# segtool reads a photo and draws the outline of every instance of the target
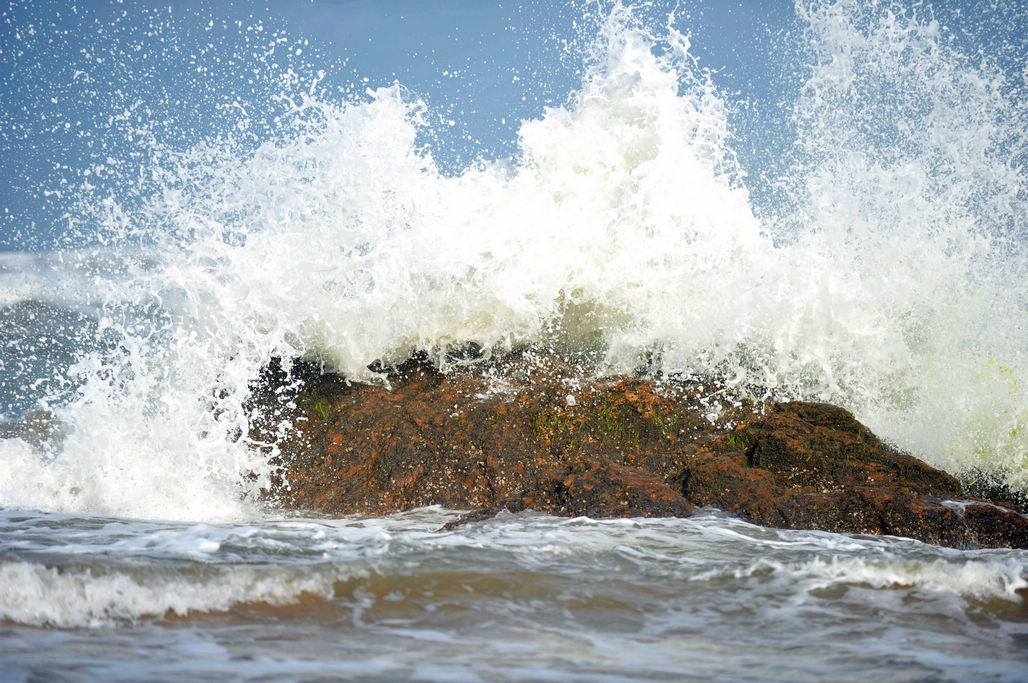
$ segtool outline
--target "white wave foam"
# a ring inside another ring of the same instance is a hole
[[[844,378],[839,391],[823,394],[826,399],[846,404],[877,432],[935,464],[957,472],[976,464],[1005,474],[1014,484],[1028,486],[1028,289],[1011,284],[1028,279],[1023,163],[1028,138],[1024,133],[1025,83],[1000,70],[1001,49],[980,58],[962,54],[928,8],[905,9],[890,3],[874,4],[842,0],[797,6],[806,23],[812,70],[794,110],[800,144],[788,179],[794,204],[789,221],[835,273],[844,272],[860,303],[870,313],[855,331],[866,338],[829,363]],[[829,296],[824,304],[831,309],[850,306],[846,299]]]
[[[761,559],[748,567],[732,572],[736,578],[772,573],[776,580],[783,580],[791,584],[799,581],[807,592],[839,585],[866,585],[875,588],[903,588],[980,598],[997,598],[1017,602],[1023,600],[1021,593],[1028,587],[1028,575],[1023,561],[1013,557],[976,560],[963,558],[958,561],[939,559],[927,561],[897,557],[887,558],[846,557],[816,558],[807,562],[787,563]]]
[[[25,624],[63,627],[99,627],[146,617],[183,616],[193,613],[225,611],[240,603],[267,603],[275,606],[296,603],[304,593],[329,599],[332,595],[334,582],[345,577],[342,573],[303,569],[249,567],[244,565],[228,567],[196,568],[186,571],[172,569],[162,572],[155,570],[123,571],[51,568],[27,562],[9,562],[0,566],[0,618]]]
[[[418,141],[426,129],[426,105],[399,86],[375,90],[363,102],[329,102],[313,88],[298,94],[278,136],[251,153],[215,142],[186,152],[162,150],[153,174],[165,184],[142,209],[105,202],[106,231],[148,245],[160,267],[101,281],[106,299],[98,329],[115,351],[87,354],[74,369],[79,397],[57,411],[69,427],[62,448],[37,461],[21,447],[0,450],[10,473],[0,486],[0,503],[147,517],[203,518],[254,514],[245,502],[269,483],[267,456],[246,439],[248,385],[272,356],[314,355],[353,378],[368,379],[373,360],[396,361],[421,348],[443,361],[446,349],[472,341],[493,352],[529,341],[598,358],[611,371],[632,370],[647,362],[664,371],[724,374],[735,388],[762,397],[826,400],[844,404],[886,438],[952,471],[982,463],[1022,484],[1028,477],[1028,369],[1023,282],[1028,271],[1024,249],[1003,252],[1006,223],[1023,219],[1019,170],[1004,164],[1002,140],[1011,145],[1010,103],[989,65],[973,65],[947,45],[933,22],[843,0],[805,10],[815,67],[796,104],[800,151],[788,182],[794,202],[766,224],[756,219],[732,153],[726,101],[689,54],[689,41],[674,29],[648,30],[619,5],[606,23],[580,91],[519,129],[519,157],[444,175]],[[906,92],[909,109],[876,109],[865,104]]]

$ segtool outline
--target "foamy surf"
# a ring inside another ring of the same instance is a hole
[[[227,611],[235,605],[264,603],[273,606],[298,603],[304,595],[325,599],[332,595],[332,583],[342,575],[319,576],[315,571],[291,572],[280,569],[256,569],[240,566],[222,569],[191,571],[175,568],[159,572],[112,572],[100,569],[73,570],[52,568],[28,563],[7,563],[0,567],[0,575],[5,587],[0,595],[0,618],[24,624],[65,628],[80,627],[96,628],[144,618],[184,617],[195,614]]]
[[[386,609],[402,597],[443,605],[482,579],[475,572],[513,577],[521,573],[547,575],[569,569],[630,572],[656,594],[646,599],[660,603],[676,592],[714,591],[725,610],[733,605],[768,601],[788,610],[818,609],[846,596],[883,592],[880,609],[892,610],[890,591],[949,610],[955,605],[977,610],[992,600],[1021,604],[1028,584],[1023,551],[953,551],[903,539],[846,537],[826,533],[767,530],[713,512],[683,520],[561,520],[541,515],[502,515],[492,522],[440,533],[439,526],[455,517],[452,512],[430,508],[382,519],[286,520],[255,526],[198,525],[66,519],[65,531],[43,535],[38,525],[48,517],[3,513],[4,533],[21,558],[0,561],[0,619],[25,625],[98,628],[139,621],[215,617],[240,611],[282,608],[317,601],[322,615],[345,614],[359,601],[363,610]],[[474,587],[491,600],[516,602],[533,594],[528,584],[514,582]],[[75,550],[75,562],[54,566],[47,560],[63,543]],[[589,600],[623,599],[587,579]],[[727,597],[734,585],[745,595]],[[78,538],[89,532],[89,544]],[[241,551],[250,559],[238,563]]]

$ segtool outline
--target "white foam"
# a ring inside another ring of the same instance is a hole
[[[866,337],[832,362],[846,381],[824,398],[847,404],[874,430],[933,463],[958,472],[974,464],[1006,474],[1014,484],[1028,485],[1028,297],[1020,283],[1028,277],[1023,168],[1011,161],[1024,153],[1027,140],[1021,122],[1025,84],[1010,80],[990,59],[961,54],[928,9],[872,8],[851,0],[797,6],[807,25],[813,68],[795,108],[800,150],[788,178],[794,203],[789,220],[833,271],[844,273],[858,304],[868,310],[864,326],[855,329]],[[850,307],[849,301],[831,296],[825,302],[830,308]]]
[[[442,361],[449,346],[475,342],[495,352],[525,341],[597,355],[610,371],[631,371],[648,361],[664,371],[724,373],[736,390],[762,397],[826,400],[844,404],[883,436],[936,464],[955,470],[981,463],[1017,482],[1028,478],[1028,346],[1025,342],[1025,250],[1003,253],[997,225],[1024,215],[1017,194],[1022,172],[1006,165],[996,139],[1010,134],[1003,91],[988,86],[994,71],[961,58],[927,20],[863,11],[846,0],[805,11],[815,66],[796,106],[801,145],[789,181],[794,202],[766,224],[757,220],[730,147],[725,100],[689,55],[689,40],[673,29],[648,30],[618,5],[605,25],[581,88],[566,104],[520,126],[518,158],[444,175],[418,141],[426,129],[426,105],[399,85],[370,92],[366,101],[334,102],[303,91],[277,137],[251,153],[221,143],[157,156],[166,186],[141,210],[111,200],[103,209],[111,225],[150,245],[159,267],[99,281],[106,298],[99,329],[116,351],[86,355],[74,370],[83,384],[77,400],[57,411],[70,428],[61,449],[36,462],[25,448],[3,444],[0,504],[187,520],[254,515],[248,500],[270,481],[267,457],[247,441],[247,386],[272,356],[311,355],[355,379],[369,379],[369,362],[401,360],[418,348]],[[914,112],[879,121],[858,97],[871,98],[869,83],[882,85],[887,96],[916,86]],[[876,126],[901,130],[907,143],[891,147],[872,134]],[[987,211],[1013,205],[994,226]]]
[[[1023,600],[1019,592],[1028,587],[1028,578],[1023,560],[1013,557],[976,560],[962,557],[958,560],[938,559],[929,561],[894,556],[878,558],[858,557],[831,557],[827,559],[817,558],[806,562],[790,563],[762,560],[734,572],[736,578],[773,572],[776,580],[783,580],[791,584],[799,581],[807,592],[837,585],[865,585],[874,588],[901,588],[980,598],[998,598],[1015,602]]]
[[[207,568],[125,571],[49,568],[38,564],[23,562],[8,562],[0,566],[0,617],[25,624],[64,627],[99,627],[146,617],[183,616],[193,613],[225,611],[240,603],[265,603],[277,606],[296,603],[304,593],[328,599],[332,596],[334,582],[346,577],[341,573],[319,570],[255,567],[243,565]]]

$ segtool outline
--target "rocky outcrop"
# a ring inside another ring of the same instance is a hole
[[[884,444],[842,408],[816,403],[783,403],[760,407],[741,401],[712,401],[709,389],[695,382],[659,381],[625,377],[591,378],[583,369],[549,356],[520,354],[465,372],[442,374],[422,358],[414,358],[393,371],[387,384],[357,384],[298,363],[290,373],[272,366],[254,389],[251,439],[268,445],[281,469],[270,496],[280,505],[332,514],[385,514],[427,505],[473,510],[461,522],[486,518],[503,509],[544,511],[555,515],[605,517],[685,516],[699,506],[715,506],[765,526],[908,536],[932,543],[961,547],[993,546],[1028,547],[1028,517],[1010,508],[964,497],[958,480]]]
[[[888,448],[845,410],[831,405],[808,403],[787,403],[772,405],[764,415],[752,418],[716,439],[711,450],[686,462],[680,480],[683,495],[696,504],[716,506],[764,526],[906,536],[932,543],[959,547],[988,546],[1028,547],[1028,517],[1008,508],[981,501],[965,500],[958,480],[910,456]]]

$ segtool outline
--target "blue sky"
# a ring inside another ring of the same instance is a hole
[[[277,88],[266,79],[291,67],[300,75],[326,71],[323,85],[338,89],[340,98],[397,81],[425,99],[435,117],[455,124],[438,126],[436,158],[455,169],[479,156],[493,158],[512,155],[519,120],[540,116],[545,106],[564,103],[580,80],[581,50],[597,17],[594,2],[492,2],[480,0],[418,1],[331,0],[246,2],[181,1],[159,3],[134,1],[38,3],[15,0],[0,9],[0,250],[46,249],[62,244],[76,183],[82,182],[82,169],[108,158],[124,160],[141,154],[110,123],[126,110],[148,119],[149,131],[173,145],[188,146],[218,133],[225,108],[235,101],[250,103],[250,116]],[[681,3],[679,26],[693,34],[696,51],[706,65],[720,70],[719,82],[742,99],[767,98],[766,63],[778,37],[793,22],[791,0]],[[657,1],[647,10],[659,24],[675,4]],[[265,61],[281,67],[272,71],[252,56],[276,43],[276,53]]]
[[[274,78],[291,68],[304,79],[324,70],[323,87],[336,90],[339,97],[361,96],[365,89],[398,81],[426,100],[434,116],[455,124],[437,126],[435,157],[455,169],[478,157],[494,158],[512,155],[519,120],[540,116],[545,106],[564,103],[580,80],[581,50],[596,22],[595,1],[389,0],[144,1],[46,2],[0,0],[0,250],[48,249],[62,244],[76,184],[83,182],[83,169],[109,158],[128,165],[148,163],[124,132],[132,118],[146,120],[146,132],[173,146],[188,147],[223,132],[234,102],[245,102],[254,121],[272,129]],[[736,108],[737,150],[749,165],[789,143],[785,110],[804,73],[795,55],[799,31],[791,0],[654,0],[644,12],[657,25],[677,5],[677,27],[692,36],[694,51]],[[946,2],[943,10],[959,21],[973,4]],[[277,48],[271,58],[254,58],[272,45]],[[250,131],[256,138],[262,133],[260,124]]]

